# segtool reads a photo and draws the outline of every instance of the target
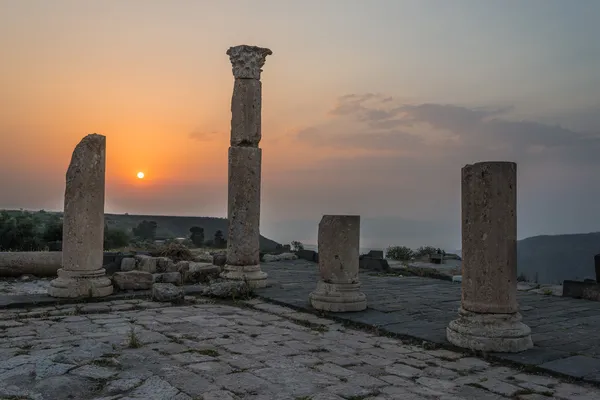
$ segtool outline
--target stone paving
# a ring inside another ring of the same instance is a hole
[[[583,383],[573,384],[555,377],[536,375],[486,361],[453,351],[415,346],[399,340],[345,327],[331,320],[253,299],[232,305],[187,297],[188,304],[177,306],[140,300],[123,300],[98,303],[0,311],[0,399],[76,400],[171,400],[289,399],[294,400],[478,399],[483,400],[515,398],[525,400],[557,399],[579,400],[600,398],[600,389]]]
[[[549,371],[600,383],[600,302],[550,296],[528,292],[519,292],[518,298],[524,322],[531,327],[535,348],[516,354],[492,354],[491,356],[527,365],[532,365]],[[460,305],[461,285],[442,280],[417,277],[384,276],[363,271],[359,278],[362,284],[361,290],[367,295],[368,309],[364,312],[328,314],[343,320],[371,326],[377,326],[380,330],[398,335],[421,339],[448,346],[445,333],[448,323],[455,318]],[[264,265],[263,270],[268,273],[273,286],[256,291],[261,297],[297,308],[309,310],[308,295],[316,287],[317,273],[317,264],[302,260],[294,260]]]

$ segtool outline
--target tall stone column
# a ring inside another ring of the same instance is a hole
[[[113,292],[113,287],[110,279],[106,276],[103,264],[104,220],[106,136],[91,134],[83,138],[73,152],[71,161],[66,174],[66,182],[63,225],[62,260],[62,268],[58,270],[58,278],[52,281],[48,290],[49,295],[55,297],[101,297],[109,295]]]
[[[262,100],[260,75],[267,56],[272,54],[271,50],[254,46],[242,45],[230,48],[227,52],[231,61],[233,74],[235,79],[231,107],[232,114],[228,172],[228,217],[229,221],[227,251],[227,262],[221,276],[226,279],[245,280],[253,287],[265,287],[267,274],[260,269],[260,228],[261,150],[258,146],[261,139],[261,104]]]
[[[366,297],[360,290],[360,285],[358,277],[359,265],[360,216],[325,215],[319,223],[318,238],[319,266],[319,279],[316,290],[309,294],[310,303],[315,309],[334,312],[360,311],[366,309]]]
[[[517,187],[516,164],[512,162],[482,162],[462,167],[462,302],[458,318],[450,323],[447,329],[447,339],[456,346],[476,350],[494,352],[518,352],[531,348],[533,344],[530,334],[530,328],[522,322],[516,297],[517,293],[516,239],[517,231],[516,205],[517,201]]]

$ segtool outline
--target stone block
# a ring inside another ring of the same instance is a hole
[[[362,269],[374,271],[379,272],[387,272],[391,270],[387,260],[380,258],[376,258],[364,257],[359,260],[359,268]]]
[[[587,281],[579,281],[565,280],[563,283],[563,291],[562,296],[565,297],[577,298],[582,299],[594,301],[600,301],[600,283]]]
[[[310,250],[300,250],[296,251],[296,254],[299,259],[302,259],[313,262],[318,262],[318,254],[316,251]]]
[[[212,255],[208,252],[203,252],[205,253],[198,254],[194,259],[195,262],[205,262],[212,263],[213,261],[213,255]]]
[[[184,298],[184,293],[183,289],[172,284],[168,283],[156,283],[152,285],[152,296],[153,300],[161,302],[169,302],[178,303],[183,302]]]
[[[136,269],[141,271],[148,272],[152,274],[157,272],[157,259],[153,257],[144,255],[135,255],[136,263]]]
[[[227,256],[224,254],[214,254],[213,257],[212,263],[215,265],[222,267],[225,266],[225,265],[227,261]]]
[[[187,271],[183,273],[183,280],[185,283],[189,283],[193,284],[198,283],[206,283],[212,280],[217,278],[221,272],[221,267],[208,263],[191,262]]]
[[[183,282],[182,278],[182,274],[179,272],[167,272],[163,273],[159,273],[153,274],[153,282],[156,283],[171,283],[178,286],[182,284]]]
[[[170,258],[166,257],[158,257],[156,260],[156,272],[160,273],[171,272],[174,270],[174,266],[175,264]]]
[[[128,271],[126,272],[116,272],[112,277],[114,285],[121,290],[149,290],[152,286],[154,281],[152,273],[141,271]]]
[[[136,267],[136,262],[135,258],[131,257],[126,257],[128,258],[123,258],[121,261],[121,267],[120,265],[121,271],[125,272],[134,270]]]
[[[370,250],[367,256],[374,259],[383,259],[384,257],[384,252],[381,250]]]

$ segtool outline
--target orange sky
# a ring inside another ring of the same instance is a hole
[[[521,193],[529,233],[589,229],[590,204],[573,207],[582,211],[550,226],[547,217],[560,203],[542,211],[534,206],[544,190],[555,190],[557,175],[584,199],[592,196],[581,172],[548,175],[547,171],[579,171],[567,160],[575,150],[580,160],[588,146],[558,154],[554,124],[562,124],[574,136],[599,131],[600,83],[594,38],[593,10],[548,3],[543,19],[537,18],[540,8],[516,3],[509,7],[461,0],[445,8],[435,1],[398,0],[303,2],[280,0],[235,1],[81,0],[7,0],[0,2],[0,188],[0,207],[62,209],[65,173],[74,145],[89,132],[107,136],[106,212],[226,216],[227,153],[233,80],[227,47],[246,43],[272,48],[263,71],[263,157],[262,233],[287,240],[314,240],[317,221],[323,213],[356,213],[371,218],[441,221],[450,227],[430,243],[437,246],[458,246],[459,180],[461,165],[490,157],[519,161],[526,186]],[[481,109],[509,110],[489,115],[516,121],[529,120],[541,125],[495,125],[478,117]],[[147,174],[143,182],[135,178],[138,170]],[[510,139],[494,137],[506,129]],[[540,138],[515,142],[541,132]],[[432,105],[424,108],[402,108],[408,105]],[[355,93],[358,99],[340,97]]]

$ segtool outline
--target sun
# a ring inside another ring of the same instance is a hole
[[[140,179],[144,179],[145,175],[144,172],[138,172],[137,174],[137,178]]]

